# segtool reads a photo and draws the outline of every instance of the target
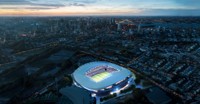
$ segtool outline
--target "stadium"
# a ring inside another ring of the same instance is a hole
[[[74,84],[79,87],[87,90],[90,91],[93,96],[97,96],[99,97],[106,96],[111,94],[118,93],[123,90],[130,87],[134,81],[135,77],[133,73],[132,73],[127,69],[112,63],[101,61],[96,61],[98,62],[93,62],[87,63],[81,66],[76,70],[74,72],[72,75],[72,76],[74,80]]]

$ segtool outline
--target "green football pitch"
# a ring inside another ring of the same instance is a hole
[[[99,82],[105,79],[110,76],[110,73],[108,72],[104,72],[97,74],[91,77],[92,80],[96,82]]]

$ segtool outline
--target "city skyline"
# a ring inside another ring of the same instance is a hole
[[[0,0],[0,16],[63,16],[84,15],[117,15],[138,16],[200,16],[200,1],[194,0],[158,0],[123,0],[125,1],[119,0],[61,0],[57,1],[53,0]]]

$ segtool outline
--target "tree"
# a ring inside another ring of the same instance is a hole
[[[67,68],[70,68],[71,67],[73,63],[69,60],[66,60],[66,61],[62,63],[61,68],[61,70],[63,70]]]

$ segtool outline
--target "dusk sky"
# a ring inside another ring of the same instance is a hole
[[[0,15],[5,16],[25,16],[23,15],[32,16],[62,16],[81,15],[112,15],[143,16],[196,16],[200,16],[200,0],[0,0]]]

